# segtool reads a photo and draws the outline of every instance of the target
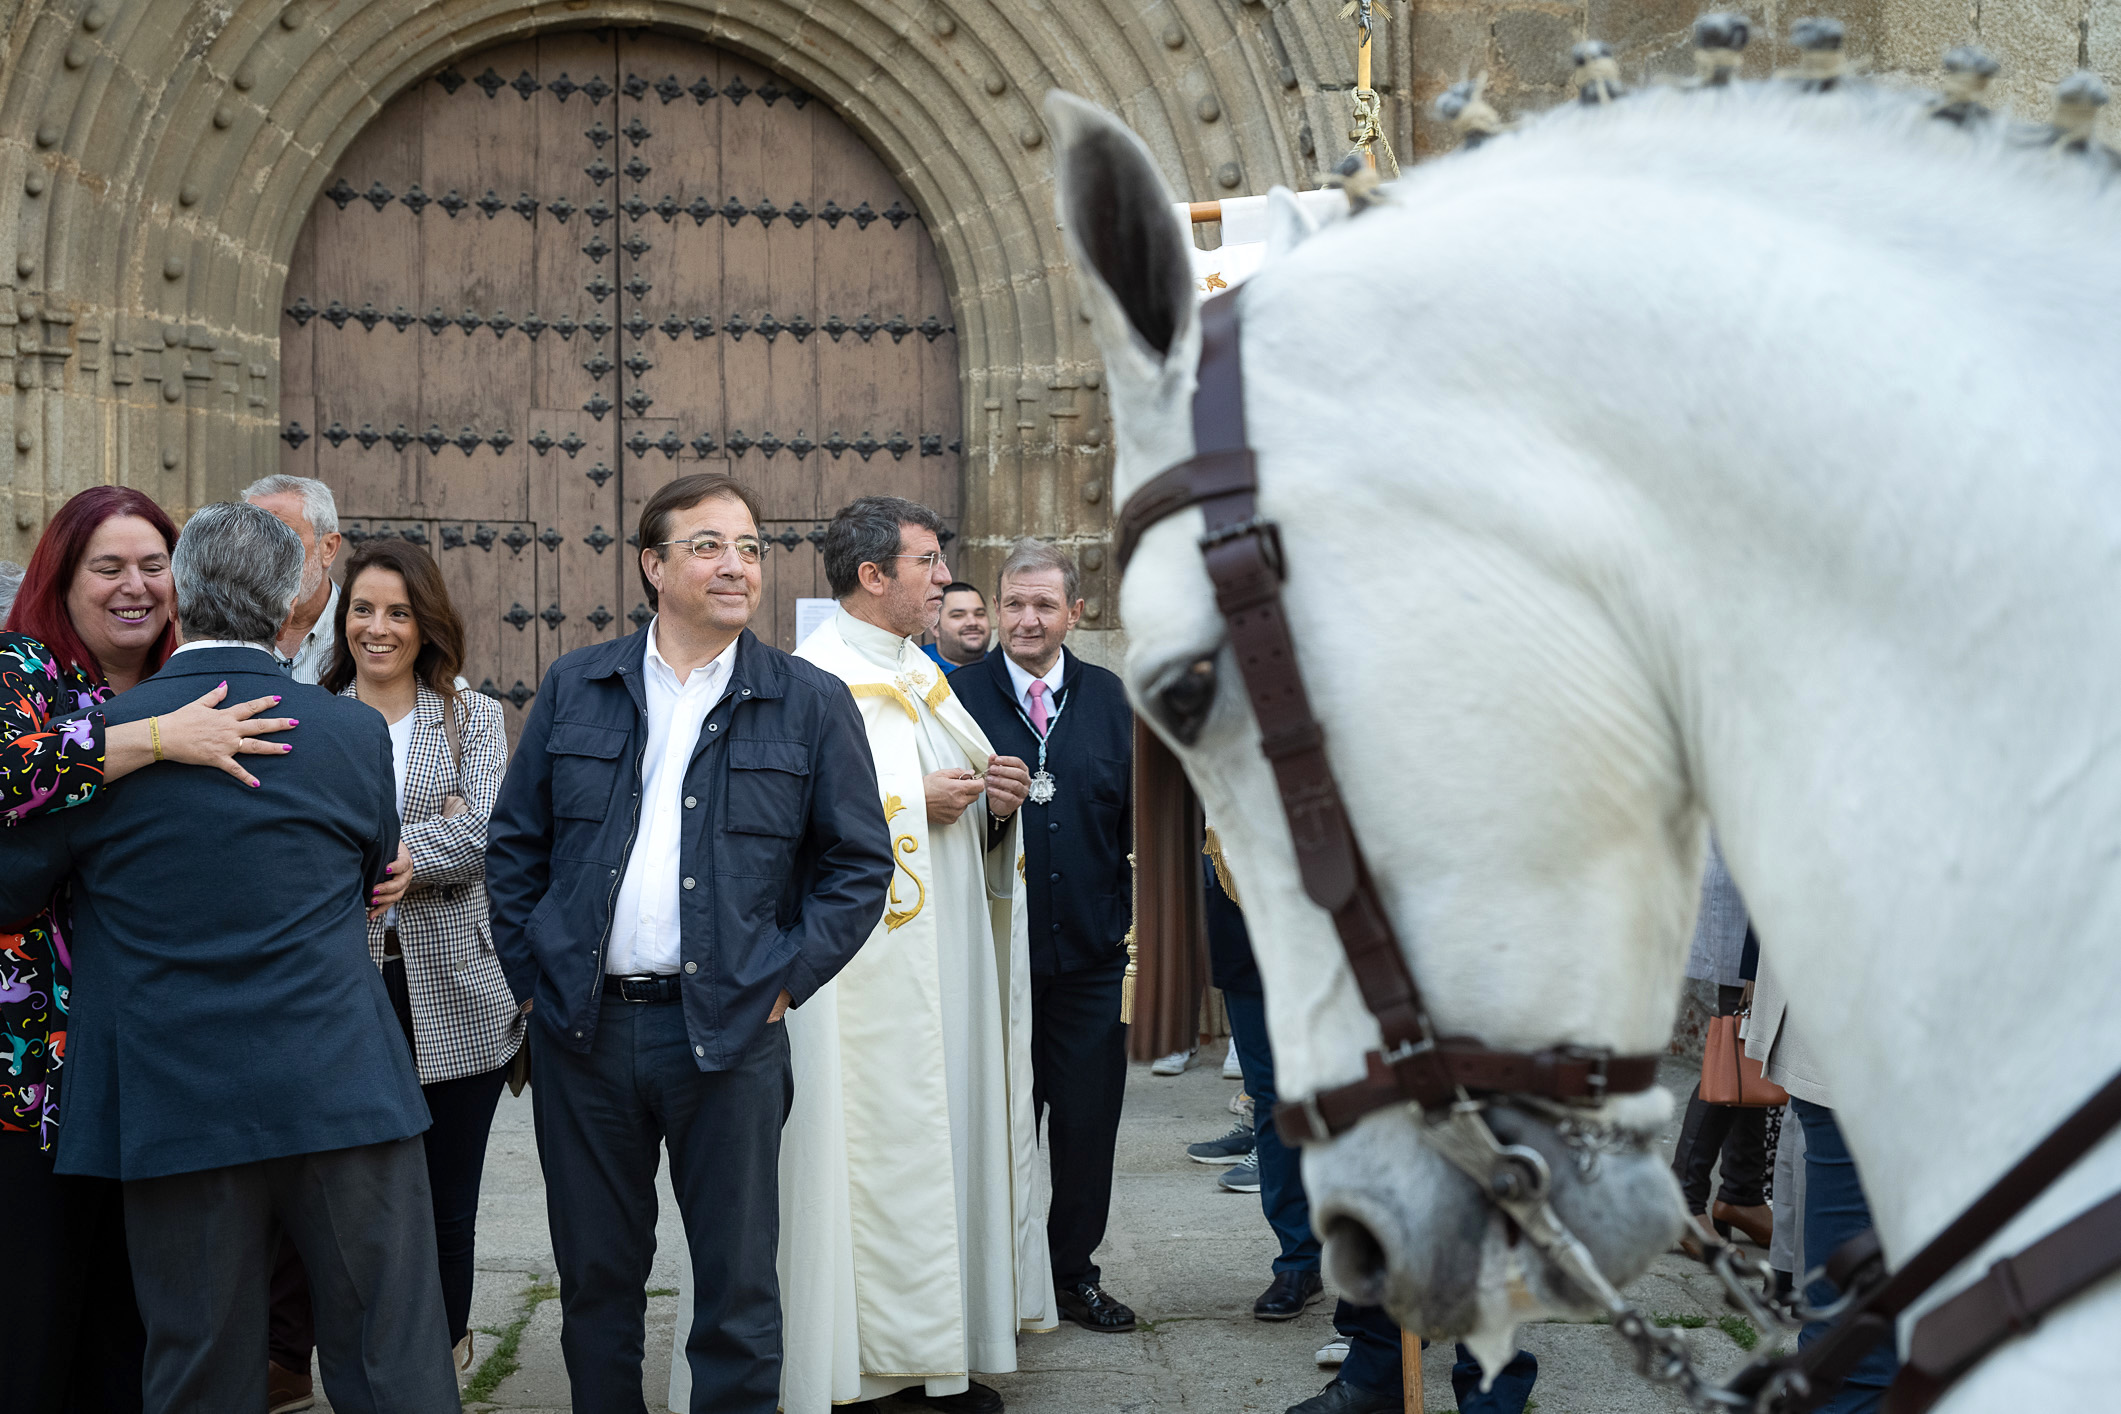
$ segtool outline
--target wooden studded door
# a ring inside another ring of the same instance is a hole
[[[467,627],[467,679],[506,705],[512,740],[545,669],[563,652],[633,630],[648,618],[634,547],[639,508],[657,486],[692,471],[731,471],[757,494],[769,543],[756,631],[767,643],[793,649],[796,598],[828,593],[816,548],[824,519],[859,494],[898,494],[929,504],[955,529],[960,509],[960,413],[954,328],[933,245],[911,203],[874,154],[823,102],[752,63],[706,45],[654,33],[604,30],[556,35],[481,52],[398,95],[348,150],[301,233],[289,270],[283,322],[282,468],[331,485],[348,539],[401,535],[436,555]]]

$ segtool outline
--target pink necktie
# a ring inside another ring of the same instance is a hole
[[[1036,733],[1042,738],[1047,734],[1049,719],[1045,699],[1049,684],[1041,678],[1030,684],[1027,690],[1030,696],[1030,709],[1029,716],[1031,724]]]

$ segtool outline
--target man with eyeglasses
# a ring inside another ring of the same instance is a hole
[[[836,514],[820,548],[838,610],[798,651],[848,684],[863,716],[897,868],[881,924],[832,988],[837,1004],[793,1017],[799,1075],[814,1054],[826,1076],[799,1096],[786,1141],[793,1156],[783,1211],[846,1214],[844,1229],[816,1229],[783,1263],[784,1301],[812,1325],[802,1344],[790,1327],[787,1414],[820,1414],[828,1403],[899,1397],[937,1409],[985,1414],[1002,1409],[1001,1395],[969,1375],[1015,1371],[1017,1333],[1056,1325],[1050,1262],[1032,1177],[1037,1158],[1032,1103],[1029,950],[1017,812],[1031,785],[1024,761],[999,755],[916,640],[933,627],[952,574],[941,552],[942,520],[926,507],[894,497],[863,497]]]
[[[798,1085],[784,1016],[813,999],[863,944],[884,908],[893,860],[861,718],[842,681],[759,642],[747,626],[762,596],[756,509],[746,489],[727,475],[691,475],[654,492],[641,512],[639,572],[656,616],[638,633],[563,655],[545,675],[491,819],[487,878],[494,944],[518,1001],[535,1000],[531,1028],[534,1114],[561,1290],[562,1342],[575,1410],[641,1411],[645,1292],[654,1250],[659,1148],[666,1147],[695,1281],[690,1314],[678,1324],[693,1414],[774,1414],[781,1394],[781,1301],[776,1275],[782,1128]]]

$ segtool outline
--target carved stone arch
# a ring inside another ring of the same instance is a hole
[[[1115,108],[1144,134],[1179,194],[1201,199],[1307,180],[1320,164],[1299,152],[1302,131],[1346,126],[1345,100],[1309,79],[1334,27],[1284,6],[1199,0],[1062,0],[1036,10],[995,0],[852,0],[808,7],[785,0],[592,0],[579,8],[535,0],[207,0],[25,0],[10,25],[0,96],[0,229],[16,232],[16,260],[0,259],[0,359],[15,395],[0,401],[0,456],[14,442],[0,552],[22,558],[50,510],[82,486],[107,481],[141,486],[180,514],[277,465],[279,308],[288,255],[341,152],[394,95],[462,55],[547,30],[608,25],[655,28],[734,50],[782,73],[833,107],[872,146],[919,207],[937,246],[957,326],[966,427],[966,571],[984,577],[1006,540],[1028,529],[1093,546],[1109,529],[1102,399],[1052,211],[1049,159],[1038,103],[1060,85]],[[1109,604],[1108,565],[1089,574],[1091,596]],[[1318,72],[1331,84],[1353,59],[1338,57]],[[1339,137],[1314,142],[1329,162]]]

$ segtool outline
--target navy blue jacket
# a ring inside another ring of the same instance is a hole
[[[1042,976],[1123,965],[1132,904],[1130,872],[1132,712],[1119,679],[1107,670],[1085,663],[1064,648],[1060,713],[1047,742],[1047,769],[1057,782],[1056,797],[1046,806],[1025,802],[1023,834],[1032,974]],[[1019,757],[1035,770],[1039,742],[1019,712],[1004,653],[1000,648],[948,677],[950,688],[980,725],[998,754]]]
[[[226,679],[231,702],[280,693],[278,714],[299,718],[291,754],[244,757],[261,787],[251,790],[216,768],[157,763],[105,786],[89,803],[0,830],[0,921],[32,915],[71,872],[73,978],[57,1166],[59,1172],[135,1180],[393,1140],[422,1133],[430,1122],[406,1044],[366,942],[365,898],[397,851],[399,829],[388,727],[375,709],[284,677],[269,654],[250,648],[206,648],[176,654],[159,673],[104,706],[111,725],[175,711]]]
[[[697,886],[681,892],[682,1003],[697,1065],[705,1072],[731,1068],[760,1035],[781,989],[799,1006],[853,957],[881,917],[894,865],[871,752],[858,709],[842,680],[759,642],[748,629],[741,636],[728,690],[707,718],[685,774],[681,872]],[[486,882],[495,944],[516,997],[537,999],[532,1021],[563,1046],[586,1053],[593,1045],[615,899],[639,826],[642,757],[646,743],[645,629],[564,655],[546,674],[491,816]]]

